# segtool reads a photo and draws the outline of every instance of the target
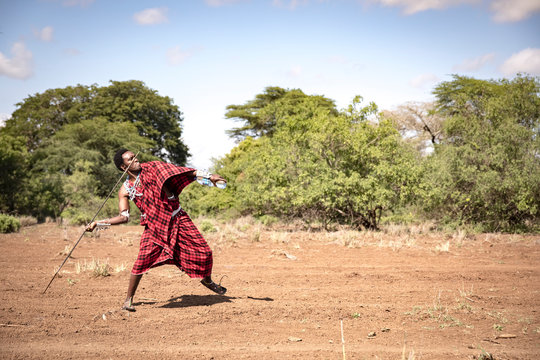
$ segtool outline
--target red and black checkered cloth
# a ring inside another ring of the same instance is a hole
[[[173,165],[168,163],[154,161],[141,164],[142,168],[139,179],[140,184],[136,189],[140,196],[136,196],[133,200],[141,212],[141,225],[146,226],[141,238],[138,257],[132,269],[132,274],[138,275],[147,272],[150,268],[167,264],[174,264],[192,278],[204,278],[211,275],[213,262],[212,251],[186,212],[181,210],[172,218],[172,214],[179,206],[178,196],[185,187],[195,180],[192,173],[195,169]],[[174,199],[169,200],[162,189],[165,182],[167,182],[167,187],[176,195]]]

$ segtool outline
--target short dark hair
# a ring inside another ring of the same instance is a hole
[[[125,152],[130,151],[127,149],[122,148],[117,151],[114,157],[114,162],[116,166],[120,171],[124,171],[125,170],[120,167],[124,164],[123,158],[122,157]]]

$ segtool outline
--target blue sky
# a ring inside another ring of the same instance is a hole
[[[169,96],[184,114],[183,139],[192,152],[191,165],[204,169],[211,165],[211,158],[223,156],[236,144],[224,133],[236,124],[223,118],[228,104],[243,104],[269,86],[302,89],[305,93],[323,95],[336,101],[339,108],[346,107],[356,94],[376,103],[382,109],[390,109],[410,101],[429,101],[434,86],[456,74],[485,79],[512,78],[519,71],[540,77],[540,0],[181,0],[0,0],[0,119],[6,119],[27,96],[50,89],[80,84],[107,86],[110,80],[140,80],[163,96]]]

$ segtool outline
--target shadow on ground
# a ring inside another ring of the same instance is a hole
[[[230,303],[234,300],[240,298],[234,297],[225,296],[217,295],[183,295],[181,296],[172,298],[168,300],[167,304],[160,306],[162,308],[181,308],[199,306],[208,306],[217,304],[222,303]],[[275,301],[270,297],[259,298],[248,296],[246,298],[251,300],[264,301]]]
[[[167,304],[160,306],[162,308],[181,308],[197,306],[208,306],[217,304],[222,303],[229,303],[236,298],[227,296],[215,295],[184,295],[169,299]]]

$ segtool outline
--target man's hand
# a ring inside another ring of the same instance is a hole
[[[210,180],[214,185],[215,186],[218,181],[221,181],[226,182],[226,180],[224,178],[217,174],[212,174],[210,178]]]
[[[87,225],[86,230],[86,231],[91,232],[96,228],[97,224],[97,222],[95,221]]]

